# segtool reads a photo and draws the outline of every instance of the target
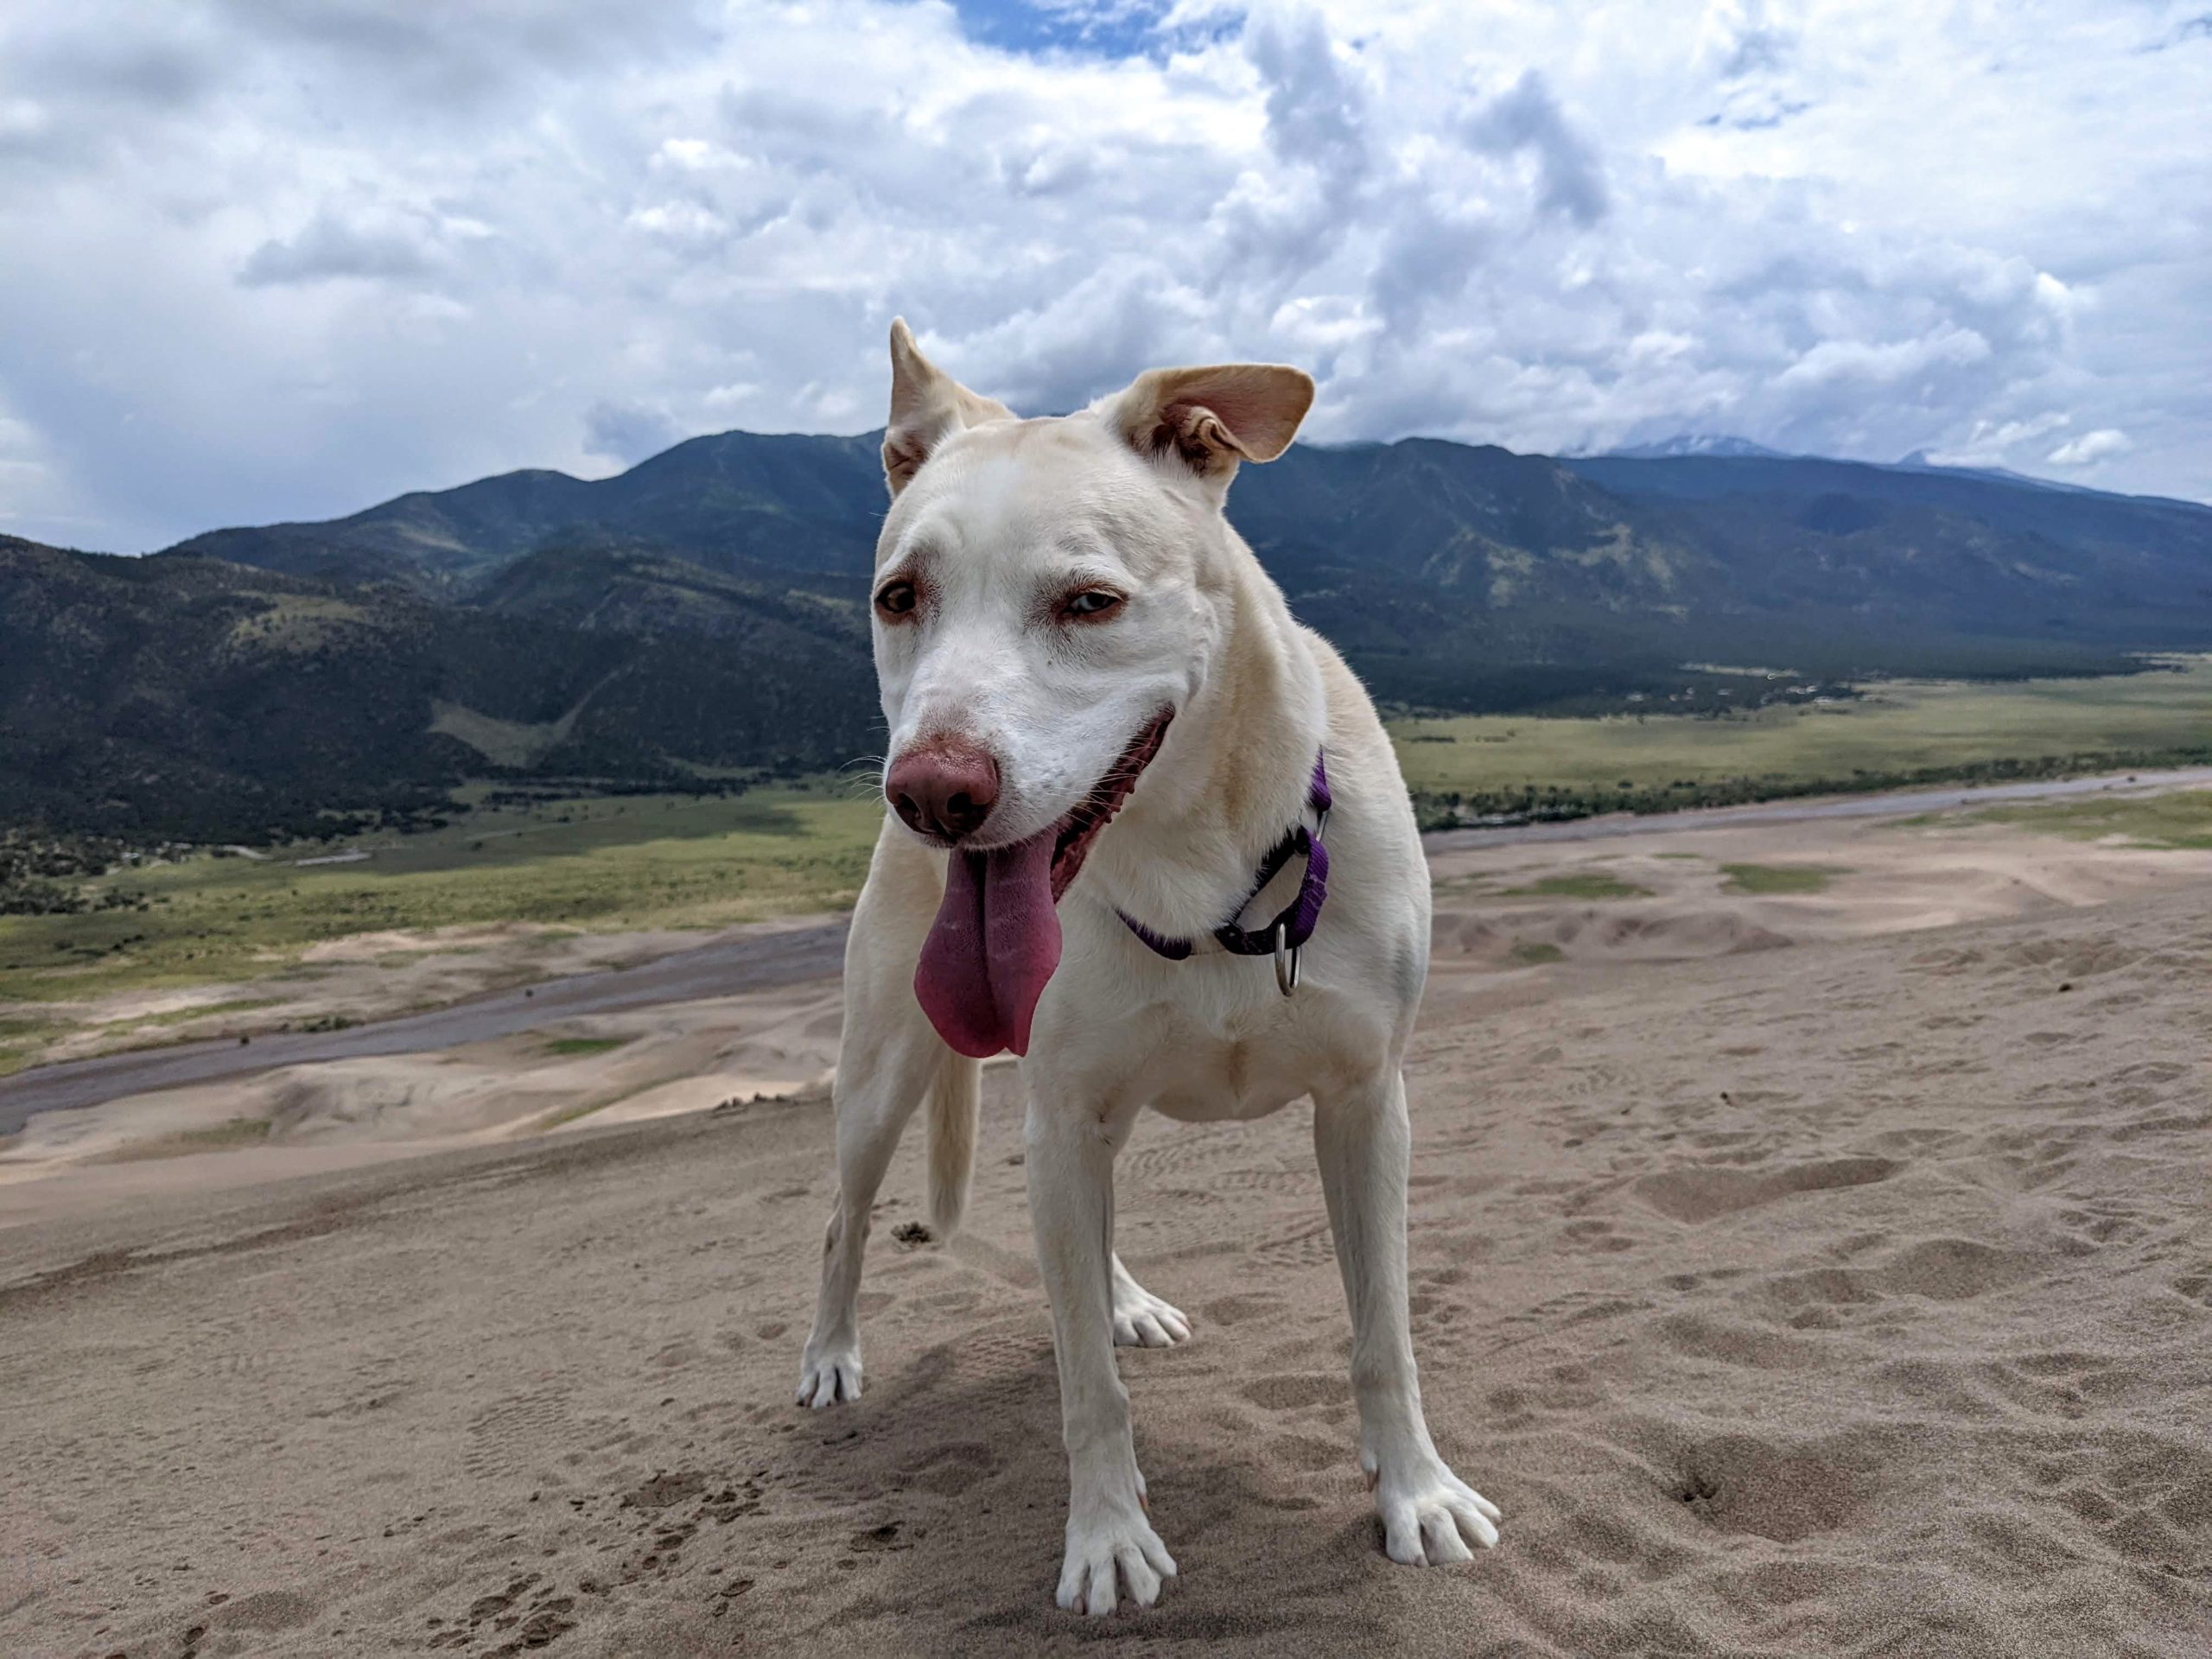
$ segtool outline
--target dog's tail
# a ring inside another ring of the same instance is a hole
[[[970,1185],[980,1109],[980,1062],[946,1049],[925,1099],[927,1122],[927,1193],[931,1224],[939,1240],[949,1239],[960,1227]]]

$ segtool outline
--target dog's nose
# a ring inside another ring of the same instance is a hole
[[[1000,779],[996,762],[989,753],[970,743],[941,741],[908,753],[892,766],[885,783],[886,796],[904,823],[918,832],[954,842],[974,834],[982,827],[998,798]]]

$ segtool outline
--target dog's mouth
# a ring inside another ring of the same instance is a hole
[[[1159,750],[1173,713],[1164,710],[1145,727],[1100,780],[1091,794],[1052,827],[1053,849],[1050,868],[1052,900],[1057,905],[1078,874],[1096,837],[1116,814]]]
[[[1060,958],[1061,936],[1056,906],[1074,882],[1099,834],[1111,822],[1160,747],[1173,711],[1163,710],[1141,730],[1085,798],[1052,826],[1010,846],[977,851],[955,847],[949,855],[944,897],[920,955],[914,983],[918,1001],[943,1039],[958,1053],[984,1058],[1006,1049],[1026,1055],[1035,1007]]]

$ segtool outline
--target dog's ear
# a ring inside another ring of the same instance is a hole
[[[890,412],[881,453],[887,481],[892,496],[898,496],[934,449],[951,433],[987,422],[1014,418],[1004,405],[970,391],[936,367],[921,352],[903,317],[893,320],[889,338],[893,375]]]
[[[1225,486],[1240,461],[1271,461],[1287,448],[1315,397],[1315,382],[1304,372],[1289,366],[1254,364],[1151,370],[1140,376],[1126,391],[1108,401],[1103,411],[1109,422],[1141,455],[1176,455],[1202,478]]]

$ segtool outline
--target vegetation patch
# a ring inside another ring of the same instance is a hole
[[[1722,714],[1635,713],[1573,718],[1496,715],[1394,720],[1389,726],[1423,829],[1484,821],[1551,821],[1622,811],[1657,812],[1824,793],[1868,792],[1960,781],[2002,782],[2212,761],[2212,656],[2174,658],[2152,671],[2102,677],[1980,682],[1891,681],[1860,687],[1858,696],[1786,702]]]
[[[1833,878],[1850,873],[1845,868],[1818,866],[1779,866],[1749,863],[1726,863],[1719,867],[1725,877],[1724,891],[1758,895],[1808,894],[1824,891]]]
[[[1484,890],[1490,886],[1491,877],[1480,874],[1464,874],[1432,880],[1432,892],[1439,895],[1473,895]]]
[[[1526,887],[1505,889],[1505,897],[1559,898],[1582,900],[1620,899],[1651,896],[1649,889],[1597,871],[1547,876]]]
[[[1527,965],[1536,965],[1557,962],[1563,959],[1565,953],[1558,944],[1541,941],[1516,940],[1509,952],[1515,962]]]
[[[328,843],[294,843],[262,860],[194,853],[117,871],[84,884],[94,893],[118,882],[146,897],[146,908],[62,915],[0,916],[0,1001],[77,1001],[137,988],[255,980],[292,970],[308,945],[354,934],[515,923],[595,930],[709,927],[849,906],[860,887],[883,815],[880,801],[853,799],[836,783],[758,788],[736,796],[484,797],[442,830],[360,836],[368,861],[303,868],[292,861],[329,851]]]
[[[570,1037],[552,1039],[543,1045],[543,1052],[550,1056],[574,1057],[595,1055],[618,1049],[635,1040],[633,1036],[613,1037]]]
[[[118,1029],[138,1030],[170,1027],[202,1020],[277,1006],[281,998],[246,998],[224,1001],[165,1011],[135,1020]]]
[[[1973,813],[1968,822],[2016,824],[2032,830],[2080,840],[2123,837],[2133,846],[2153,850],[2212,849],[2212,790],[2195,790],[2150,796],[1987,808]]]
[[[35,1063],[48,1045],[63,1033],[64,1027],[44,1019],[0,1019],[0,1077],[8,1076]]]

